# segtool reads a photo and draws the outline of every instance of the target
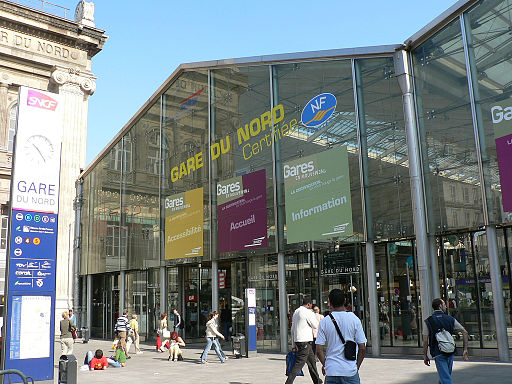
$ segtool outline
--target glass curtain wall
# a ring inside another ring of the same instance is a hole
[[[213,235],[218,240],[217,249],[220,260],[235,257],[251,257],[275,251],[274,197],[273,189],[272,154],[272,141],[270,117],[270,78],[268,66],[216,69],[211,71],[212,103],[211,133],[212,157],[212,184],[215,188],[212,198],[212,216],[220,225],[232,219],[238,218],[239,212],[244,210],[246,202],[231,209],[227,202],[241,203],[235,198],[239,196],[236,191],[227,191],[234,183],[241,182],[244,188],[252,183],[249,178],[257,180],[252,192],[257,198],[258,203],[253,208],[261,212],[261,221],[266,223],[267,230],[262,232],[269,239],[261,244],[250,247],[246,244],[233,243],[224,238],[223,232],[230,232],[232,236],[233,227],[225,230],[221,226]],[[241,231],[239,236],[247,237],[247,234]]]
[[[86,227],[88,232],[86,251],[87,257],[82,257],[82,273],[93,274],[120,270],[120,189],[122,145],[118,142],[96,166],[88,176],[89,182],[86,186],[84,197],[86,204],[87,212],[84,218],[89,220],[81,227]]]
[[[229,271],[231,293],[228,298],[229,291],[223,288],[221,294],[224,300],[219,303],[224,315],[224,324],[231,315],[232,333],[243,333],[245,328],[244,290],[247,286],[247,281],[240,281],[240,272],[257,275],[253,268],[259,268],[262,258],[267,259],[266,255],[275,251],[274,195],[273,190],[272,146],[270,90],[270,75],[268,66],[256,66],[218,69],[211,70],[211,144],[212,158],[211,165],[212,205],[212,252],[222,261],[247,258],[248,272],[243,261],[230,262],[243,269]],[[249,286],[257,289],[257,306],[258,348],[263,350],[279,348],[278,327],[278,295],[276,274],[275,283],[266,284],[267,280],[255,281]]]
[[[442,231],[453,228],[469,228],[483,224],[482,198],[471,110],[463,45],[459,19],[456,19],[413,51],[413,64],[421,148],[423,160],[427,209],[431,232]]]
[[[208,131],[208,71],[189,71],[181,74],[169,87],[162,96],[162,134],[161,145],[163,165],[161,184],[161,225],[163,237],[162,246],[162,256],[166,261],[173,260],[172,264],[188,262],[194,260],[188,258],[202,256],[209,259],[209,238],[210,234],[209,217],[209,205],[208,166],[209,162]],[[192,228],[203,233],[193,239],[179,228]]]
[[[406,134],[403,119],[402,95],[394,74],[393,58],[379,58],[355,60],[355,65],[359,116],[363,162],[363,171],[365,183],[367,222],[369,239],[396,238],[414,235],[407,151]]]
[[[506,111],[512,104],[510,84],[512,80],[512,61],[509,56],[512,48],[512,39],[510,35],[510,26],[512,22],[512,2],[508,0],[492,0],[490,1],[481,1],[470,10],[464,14],[465,27],[468,43],[469,64],[472,72],[481,152],[485,181],[486,193],[489,216],[491,223],[510,223],[512,219],[512,204],[509,199],[512,194],[510,187],[510,176],[508,172],[508,160],[503,160],[507,153],[507,140],[511,140],[512,126],[509,122],[510,118]]]
[[[123,149],[122,156],[121,205],[120,219],[121,223],[122,240],[125,244],[120,248],[124,251],[121,255],[121,269],[131,269],[155,267],[159,265],[159,252],[160,232],[158,194],[159,182],[160,146],[160,128],[159,123],[160,105],[156,102],[124,136],[121,141]]]

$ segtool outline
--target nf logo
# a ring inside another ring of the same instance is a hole
[[[323,123],[329,119],[334,112],[337,104],[336,98],[333,94],[329,93],[323,93],[316,96],[307,103],[302,112],[301,116],[302,124],[308,127],[315,127]]]
[[[40,92],[32,90],[28,90],[27,105],[29,106],[36,107],[52,111],[56,111],[55,110],[57,106],[57,101],[46,95]]]

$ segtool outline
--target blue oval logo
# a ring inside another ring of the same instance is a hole
[[[303,125],[309,127],[315,127],[325,122],[331,117],[335,110],[337,103],[336,97],[330,93],[323,93],[316,96],[309,101],[304,108],[301,115],[301,120]]]

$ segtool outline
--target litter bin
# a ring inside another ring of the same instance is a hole
[[[59,360],[58,383],[75,384],[77,383],[77,361],[75,355],[62,355]]]
[[[89,339],[89,331],[87,327],[82,327],[81,330],[82,336],[82,340],[84,344],[88,343]]]
[[[244,335],[240,334],[233,336],[232,337],[232,344],[233,354],[236,358],[240,358],[246,355],[246,339]]]

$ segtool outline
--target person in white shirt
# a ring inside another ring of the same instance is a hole
[[[327,376],[325,384],[360,384],[360,379],[358,373],[366,352],[366,340],[360,319],[354,313],[346,311],[345,304],[345,294],[339,289],[333,289],[329,294],[328,300],[331,313],[337,323],[342,335],[346,342],[350,340],[356,343],[357,347],[357,356],[356,360],[346,360],[344,352],[345,345],[342,341],[330,316],[326,316],[320,323],[319,328],[318,335],[316,339],[316,353],[322,365],[322,373]],[[327,350],[325,355],[323,345],[327,344]]]
[[[311,299],[304,299],[302,306],[295,310],[292,319],[291,333],[293,346],[292,350],[297,351],[296,362],[291,371],[287,379],[285,384],[291,384],[303,366],[307,363],[309,372],[312,380],[314,384],[321,384],[322,382],[319,376],[316,366],[316,359],[312,349],[313,335],[313,329],[318,328],[318,322],[314,313],[311,309],[313,305]]]

